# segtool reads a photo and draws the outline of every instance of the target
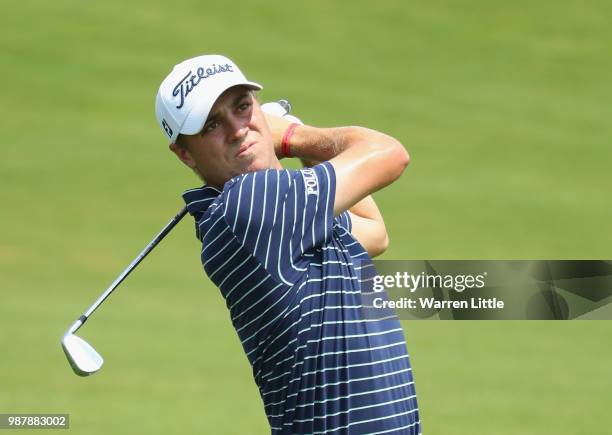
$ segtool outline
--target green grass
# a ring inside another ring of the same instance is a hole
[[[103,371],[87,380],[73,376],[58,345],[62,333],[182,205],[178,193],[199,183],[168,151],[154,118],[153,103],[158,84],[176,61],[205,52],[222,53],[234,58],[249,77],[264,84],[263,100],[290,97],[297,114],[313,125],[362,124],[399,137],[413,156],[407,173],[395,184],[377,195],[392,239],[386,259],[610,258],[612,209],[610,100],[612,96],[609,18],[612,6],[605,1],[494,1],[386,2],[344,1],[211,3],[40,1],[27,0],[0,5],[4,19],[0,34],[0,76],[4,85],[0,97],[0,202],[0,412],[70,412],[73,434],[267,433],[267,426],[258,392],[219,293],[202,274],[192,222],[182,223],[82,331],[107,359]],[[404,322],[416,378],[424,428],[427,434],[605,434],[612,423],[609,413],[612,353],[606,345],[612,330],[610,322]]]

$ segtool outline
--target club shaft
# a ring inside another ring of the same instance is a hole
[[[187,213],[187,208],[183,207],[179,212],[159,233],[143,250],[131,263],[112,283],[105,291],[91,306],[72,326],[69,331],[73,333],[80,328],[91,315],[110,295],[119,285],[136,267],[174,227]]]

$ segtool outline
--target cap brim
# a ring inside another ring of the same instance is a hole
[[[187,116],[184,123],[179,130],[179,134],[186,134],[191,135],[199,133],[202,129],[214,104],[221,94],[231,87],[238,86],[244,86],[250,89],[259,91],[264,88],[260,84],[248,81],[241,81],[234,83],[224,83],[223,86],[215,89],[207,89],[203,92],[193,96],[199,99],[198,100],[197,104],[194,104],[192,110]]]

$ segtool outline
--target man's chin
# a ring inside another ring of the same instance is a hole
[[[255,156],[252,160],[248,161],[244,161],[241,167],[235,169],[232,173],[228,180],[235,177],[248,173],[271,169],[283,169],[275,155],[272,160],[259,158]]]
[[[263,161],[262,159],[256,159],[249,163],[245,168],[244,173],[253,172],[270,169],[276,169],[280,168],[280,164],[277,166],[272,162]],[[277,158],[275,162],[278,162]]]

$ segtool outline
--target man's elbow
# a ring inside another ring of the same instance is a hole
[[[389,168],[389,174],[393,181],[397,180],[402,174],[408,165],[410,161],[410,155],[402,144],[398,140],[393,139],[388,162],[390,163]]]
[[[368,250],[368,253],[371,258],[373,258],[382,254],[386,251],[389,245],[389,239],[386,230],[377,238],[376,242],[371,245]]]

